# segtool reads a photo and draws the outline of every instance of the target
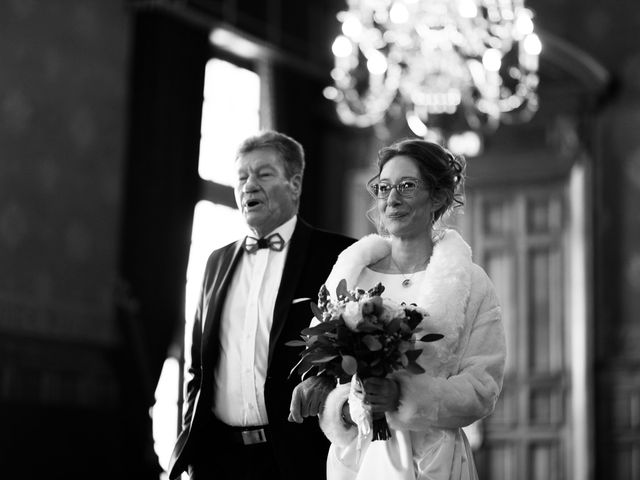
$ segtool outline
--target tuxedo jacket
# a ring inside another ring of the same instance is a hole
[[[286,342],[299,338],[300,331],[308,326],[313,315],[310,306],[311,301],[317,302],[317,295],[339,253],[353,242],[351,238],[313,228],[299,217],[291,239],[273,314],[273,322],[270,334],[264,396],[270,428],[268,442],[286,479],[308,478],[313,479],[324,479],[328,443],[318,426],[316,418],[308,418],[301,424],[289,422],[288,417],[292,390],[300,381],[298,374],[290,375],[291,370],[298,361],[301,348],[286,346]],[[240,240],[213,252],[207,262],[193,328],[191,352],[190,377],[187,383],[182,431],[178,438],[170,460],[170,478],[174,479],[187,469],[195,452],[206,448],[215,457],[215,449],[202,444],[213,432],[204,435],[204,426],[210,423],[215,381],[214,377],[219,357],[219,335],[222,310],[230,283],[241,256],[246,254]]]

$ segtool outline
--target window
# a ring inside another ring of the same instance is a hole
[[[198,172],[202,180],[201,197],[194,210],[191,245],[185,290],[185,326],[184,351],[188,356],[190,349],[190,334],[198,295],[206,261],[212,251],[241,237],[245,231],[245,224],[233,201],[234,163],[235,151],[242,140],[258,131],[260,127],[261,80],[259,74],[220,59],[212,59],[206,64],[203,98],[200,149]],[[182,376],[181,371],[186,363],[185,359],[167,358],[156,391],[156,403],[153,408],[153,429],[155,450],[163,470],[167,470],[170,455],[180,427]]]
[[[254,72],[219,59],[211,59],[206,66],[200,149],[199,174],[202,179],[228,186],[233,186],[233,161],[236,148],[242,140],[258,131],[260,127],[260,77]]]

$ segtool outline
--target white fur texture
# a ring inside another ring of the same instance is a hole
[[[470,247],[455,230],[447,230],[435,244],[431,258],[420,286],[420,296],[413,301],[429,313],[420,326],[424,333],[440,333],[445,337],[437,342],[417,344],[423,351],[417,361],[427,372],[416,376],[403,371],[394,374],[401,387],[401,400],[399,410],[386,414],[391,428],[407,430],[419,430],[436,426],[456,427],[465,425],[491,412],[501,388],[505,351],[500,309],[490,281],[482,269],[473,264]],[[348,288],[354,288],[363,269],[388,255],[391,250],[390,240],[374,234],[366,236],[345,250],[338,258],[326,283],[332,295],[339,281],[345,278]],[[473,359],[466,359],[465,354],[473,354]],[[471,339],[472,330],[479,332]],[[473,329],[483,325],[487,328]]]
[[[346,446],[357,437],[357,429],[347,426],[342,419],[342,412],[343,404],[348,400],[350,389],[350,384],[342,384],[335,388],[328,396],[325,402],[323,410],[319,417],[319,424],[328,439],[334,444],[341,446]]]

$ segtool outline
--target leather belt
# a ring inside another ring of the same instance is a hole
[[[258,426],[230,426],[212,416],[214,427],[218,434],[236,444],[243,445],[250,445],[263,444],[268,441],[268,425]]]
[[[251,445],[263,443],[267,443],[266,429],[263,427],[253,427],[249,428],[234,428],[232,437],[239,443],[246,445]]]

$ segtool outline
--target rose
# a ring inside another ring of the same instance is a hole
[[[363,317],[363,321],[366,326],[375,329],[377,325],[381,323],[379,319],[384,310],[382,297],[377,296],[366,299],[360,300],[361,312]]]
[[[359,326],[363,323],[363,317],[361,307],[359,302],[350,302],[345,305],[344,310],[342,313],[342,317],[346,325],[349,329],[353,331],[357,331]]]
[[[378,318],[385,324],[396,318],[403,318],[405,315],[404,311],[404,307],[397,303],[391,300],[385,298],[384,303],[384,308],[381,309],[381,313]]]
[[[384,312],[384,307],[382,297],[376,297],[378,296],[362,300],[361,299],[362,316],[367,317],[372,317],[377,318]],[[369,320],[373,320],[372,318]]]
[[[363,297],[354,302],[349,302],[343,307],[342,316],[345,323],[352,331],[359,331],[365,328],[375,328],[375,325],[378,324],[381,315],[385,314],[385,307],[381,297],[377,296],[371,298]]]
[[[381,297],[377,296],[361,301],[361,310],[364,317],[369,315],[374,316],[378,316],[383,310],[383,301]]]

